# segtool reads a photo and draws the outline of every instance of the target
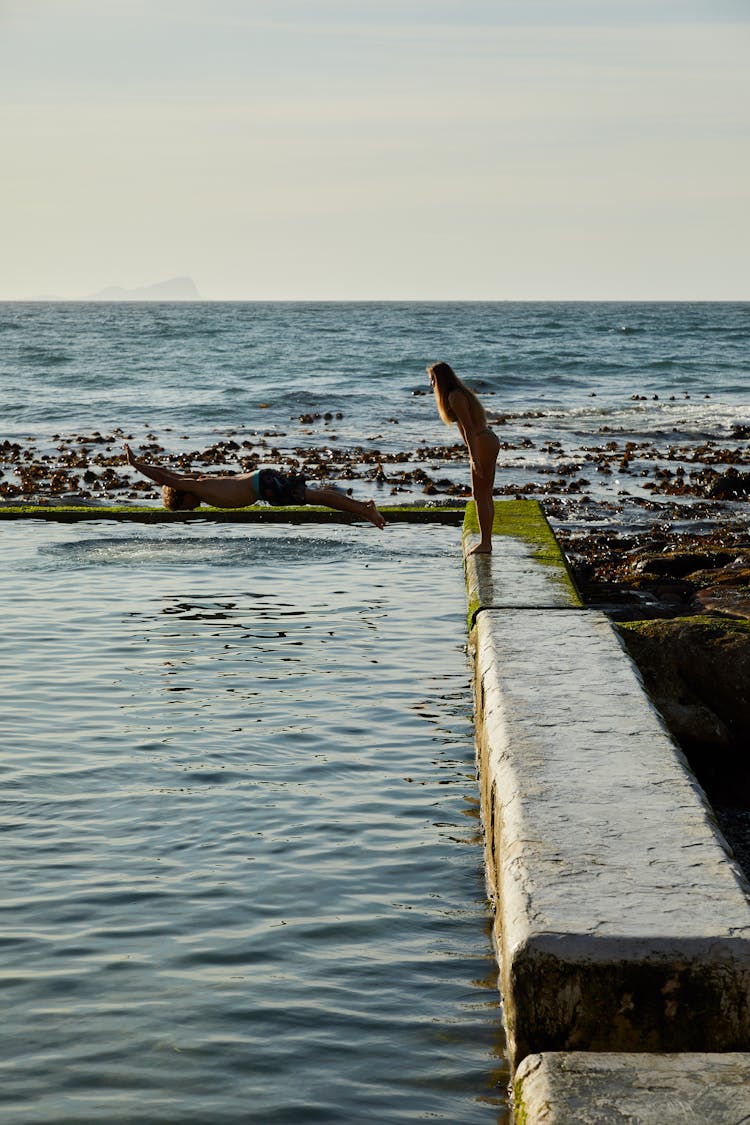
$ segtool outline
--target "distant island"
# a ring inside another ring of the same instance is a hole
[[[200,295],[192,279],[188,277],[177,277],[150,285],[129,289],[117,286],[107,287],[87,296],[82,300],[99,301],[158,301],[201,300]]]

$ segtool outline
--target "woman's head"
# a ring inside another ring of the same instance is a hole
[[[162,500],[165,508],[171,511],[188,510],[192,510],[198,507],[201,502],[200,498],[193,493],[189,491],[177,489],[166,485],[162,487]]]
[[[456,416],[448,401],[450,393],[459,388],[463,389],[463,384],[449,365],[443,362],[437,362],[427,367],[439,414],[445,423],[450,424],[456,421]]]

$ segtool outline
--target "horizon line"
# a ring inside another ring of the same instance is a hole
[[[349,304],[512,304],[555,303],[559,304],[610,303],[690,304],[731,303],[737,304],[750,303],[750,297],[521,297],[353,297],[198,297],[184,298],[155,297],[111,298],[81,297],[0,297],[0,304],[107,304],[114,305],[139,304]]]

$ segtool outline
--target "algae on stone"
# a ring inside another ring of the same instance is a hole
[[[100,519],[127,522],[173,523],[206,520],[214,522],[263,522],[312,523],[335,522],[341,523],[360,522],[353,514],[315,505],[277,507],[259,504],[237,509],[222,509],[202,505],[199,509],[173,512],[163,508],[137,505],[48,505],[22,504],[18,505],[0,505],[0,520],[29,519],[41,519],[53,522],[75,522]],[[397,523],[435,523],[459,525],[464,517],[464,506],[384,505],[380,509],[387,521]]]
[[[539,503],[532,500],[496,501],[494,507],[493,536],[514,539],[528,549],[529,557],[544,570],[544,578],[557,592],[554,597],[555,604],[563,604],[569,607],[581,607],[582,603],[568,568],[567,562]],[[468,627],[470,632],[479,609],[492,607],[493,580],[492,569],[494,556],[502,553],[497,548],[492,555],[471,556],[467,558],[467,575]],[[468,537],[479,532],[475,502],[467,503],[463,532],[463,544],[466,552]],[[495,575],[500,578],[500,563]]]

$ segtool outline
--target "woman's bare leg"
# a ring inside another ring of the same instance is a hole
[[[354,499],[345,494],[332,489],[320,489],[307,486],[305,491],[307,503],[325,506],[333,509],[351,512],[370,522],[380,529],[386,526],[386,521],[376,507],[373,501],[362,502]]]
[[[493,493],[497,453],[493,456],[484,458],[481,466],[483,475],[479,476],[472,471],[472,491],[477,511],[480,533],[480,541],[467,553],[470,555],[476,553],[492,553],[492,529],[494,518],[494,506]]]

